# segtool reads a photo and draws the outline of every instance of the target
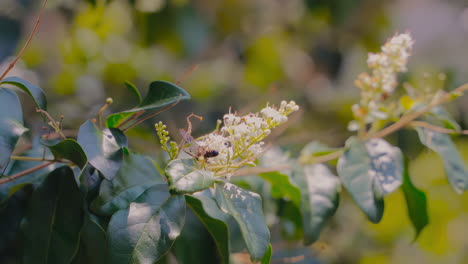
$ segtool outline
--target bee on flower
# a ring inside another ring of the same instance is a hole
[[[293,101],[288,102],[282,101],[279,107],[272,106],[268,104],[263,109],[256,113],[250,113],[243,116],[239,116],[231,111],[223,116],[222,122],[222,127],[209,134],[200,137],[196,139],[191,138],[191,122],[187,120],[189,124],[187,131],[183,131],[184,143],[180,148],[179,153],[185,152],[193,158],[198,160],[201,166],[208,170],[213,171],[216,175],[225,176],[231,175],[234,171],[243,166],[248,165],[255,165],[254,162],[264,151],[264,138],[271,134],[272,129],[286,122],[290,114],[299,110],[299,106]],[[168,137],[165,132],[158,132],[158,135],[162,134]]]

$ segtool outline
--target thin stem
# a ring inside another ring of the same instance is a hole
[[[468,130],[460,130],[462,131],[457,130],[449,129],[433,125],[426,122],[420,121],[411,121],[409,125],[416,127],[423,127],[440,133],[451,134],[459,134],[468,135]]]
[[[56,133],[58,133],[62,139],[66,139],[66,137],[63,133],[60,128],[61,128],[61,123],[59,124],[56,122],[48,112],[41,109],[36,109],[36,112],[40,112],[41,113],[48,119],[49,119],[51,126],[55,129]],[[62,118],[63,120],[63,117]]]
[[[306,164],[311,165],[309,164],[314,164],[327,162],[338,158],[342,156],[344,152],[344,150],[340,150],[338,151],[321,156],[315,157],[315,156],[307,158],[308,159],[302,160],[301,159],[300,163],[305,165]]]
[[[37,32],[41,17],[46,6],[48,0],[45,0],[41,8],[37,19],[34,27],[27,41],[15,59],[10,63],[8,67],[3,73],[0,77],[0,80],[3,80],[6,76],[14,67],[19,60],[21,58],[31,42],[33,37],[36,33]]]
[[[26,170],[16,174],[4,178],[0,178],[0,185],[1,185],[19,178],[31,173],[39,170],[49,166],[50,165],[54,163],[53,161],[49,161],[44,163]]]
[[[10,156],[10,159],[13,160],[31,161],[52,161],[54,162],[58,160],[54,160],[46,159],[42,157],[33,157],[17,156]]]
[[[118,127],[119,128],[121,128],[130,122],[142,115],[145,111],[146,110],[142,110],[142,111],[137,112],[132,115],[121,123]]]
[[[199,64],[195,64],[174,83],[177,85],[178,85],[182,82],[196,70],[199,66]]]
[[[467,83],[460,86],[451,92],[446,94],[443,96],[435,100],[421,110],[403,115],[401,119],[397,122],[383,129],[376,133],[368,135],[363,139],[376,138],[381,138],[386,136],[398,130],[407,125],[411,122],[429,111],[434,107],[444,103],[448,102],[452,99],[454,94],[463,94],[464,91],[468,90],[468,83]]]
[[[288,164],[283,164],[285,165],[281,165],[273,167],[265,168],[267,167],[257,167],[241,169],[235,172],[234,172],[232,176],[238,176],[253,175],[263,173],[271,172],[275,171],[286,170],[291,169],[291,166]]]
[[[104,112],[113,101],[112,98],[107,98],[106,101],[105,105],[100,109],[97,115],[98,120],[99,128],[102,128],[102,115]]]
[[[180,97],[179,95],[179,99],[174,103],[158,111],[138,120],[132,124],[127,127],[122,129],[123,133],[124,132],[133,127],[145,121],[150,118],[151,118],[164,111],[171,108],[176,105],[180,102]]]

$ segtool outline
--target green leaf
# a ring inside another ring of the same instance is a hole
[[[172,246],[176,238],[179,236],[184,224],[185,214],[185,201],[183,196],[169,196],[167,188],[161,191],[160,184],[149,189],[140,197],[135,202],[131,203],[129,208],[118,212],[112,216],[108,228],[110,263],[117,264],[121,264],[154,263],[164,256]]]
[[[22,110],[20,102],[16,94],[10,90],[0,87],[0,174],[4,171],[9,161],[12,152],[19,138],[27,129],[23,125],[23,121]]]
[[[338,178],[330,172],[330,171],[324,164],[315,164],[297,168],[294,172],[294,179],[301,188],[302,200],[300,207],[301,209],[304,234],[304,243],[308,245],[313,243],[319,239],[321,230],[335,213],[338,207],[339,201],[339,193],[341,184]]]
[[[405,163],[405,168],[403,177],[403,181],[402,190],[405,196],[408,213],[411,222],[415,230],[415,235],[414,240],[416,240],[423,229],[429,224],[429,220],[426,194],[422,191],[415,187],[412,182],[409,173],[409,165],[407,160]]]
[[[142,101],[142,97],[139,90],[138,89],[134,84],[128,81],[125,81],[125,85],[134,96],[138,99],[138,101],[139,105]]]
[[[291,182],[289,176],[278,172],[268,172],[266,173],[260,173],[259,176],[266,181],[270,183],[271,187],[271,193],[272,197],[277,199],[287,197],[299,208],[301,203],[301,193],[300,189]]]
[[[56,159],[66,159],[71,161],[75,164],[82,169],[86,166],[87,162],[87,157],[83,149],[78,142],[72,139],[65,139],[54,145],[46,145],[52,152]]]
[[[229,264],[230,243],[229,242],[229,231],[228,226],[226,222],[228,219],[228,215],[224,214],[218,207],[215,201],[211,198],[201,194],[199,195],[185,195],[185,197],[187,204],[198,217],[204,225],[213,238],[216,244],[219,253],[221,257],[222,263]]]
[[[337,168],[339,175],[344,185],[359,206],[373,223],[379,222],[383,214],[384,204],[383,198],[380,192],[379,183],[378,179],[375,177],[377,173],[373,167],[371,162],[371,158],[364,144],[355,138],[350,138],[346,143],[347,149],[339,160]]]
[[[230,183],[217,183],[215,190],[215,198],[222,211],[231,215],[240,226],[241,232],[249,252],[253,261],[260,261],[268,249],[270,238],[270,234],[264,219],[261,198],[258,194],[244,190]]]
[[[92,121],[88,120],[79,128],[77,142],[80,144],[88,158],[88,162],[101,172],[106,179],[111,180],[120,168],[123,158],[123,152],[122,147],[126,147],[126,141],[125,136],[119,129],[104,129],[102,132]]]
[[[22,79],[18,77],[7,77],[0,82],[0,85],[4,84],[8,84],[13,85],[22,90],[32,97],[38,108],[45,110],[47,109],[47,103],[46,96],[44,92],[41,88]]]
[[[269,244],[268,249],[261,261],[261,264],[270,264],[271,260],[272,252],[272,246],[273,245]]]
[[[83,222],[83,212],[82,208],[83,198],[75,182],[72,171],[69,167],[63,166],[51,172],[43,183],[33,193],[27,215],[27,219],[24,229],[25,238],[24,247],[24,263],[45,264],[55,263],[62,264],[71,262],[78,249],[80,232]]]
[[[455,145],[447,134],[439,133],[429,129],[423,128],[417,128],[418,135],[422,144],[436,152],[441,158],[443,162],[445,171],[448,179],[452,187],[456,193],[460,194],[467,190],[468,186],[468,172],[464,163]]]
[[[178,86],[169,82],[163,81],[155,81],[150,84],[148,93],[139,105],[131,109],[110,115],[108,117],[106,122],[108,127],[116,127],[120,124],[133,113],[145,110],[152,110],[164,107],[174,103],[179,100],[190,99],[190,96],[185,90]]]
[[[170,162],[167,166],[165,172],[170,184],[170,188],[178,193],[192,193],[204,190],[210,187],[215,181],[213,172],[208,170],[199,168],[197,160],[192,158],[187,159],[177,159]]]
[[[93,215],[87,211],[85,215],[84,222],[80,235],[80,248],[75,258],[73,263],[79,264],[83,263],[90,264],[102,264],[107,263],[107,257],[108,245],[106,232],[97,216]]]
[[[455,119],[451,116],[449,112],[445,110],[442,106],[438,106],[433,108],[432,108],[429,115],[433,115],[439,122],[441,122],[444,127],[458,131],[462,130],[461,129],[460,125],[457,123]]]
[[[158,184],[167,186],[158,171],[150,160],[144,156],[130,152],[126,152],[124,156],[122,165],[116,175],[111,181],[104,179],[101,184],[98,197],[92,202],[92,207],[95,212],[106,215],[111,215],[119,210],[128,208],[129,204],[132,202],[145,192],[150,187]]]

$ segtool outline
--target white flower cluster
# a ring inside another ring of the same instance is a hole
[[[369,68],[372,70],[370,74],[366,72],[360,74],[355,83],[361,90],[361,100],[360,104],[353,105],[352,109],[355,117],[365,123],[370,123],[377,119],[386,119],[388,116],[384,108],[383,102],[393,93],[397,84],[397,74],[403,72],[407,72],[407,64],[414,42],[409,33],[403,33],[393,37],[383,45],[380,53],[369,53],[367,63]],[[359,127],[359,122],[354,122],[350,124],[350,129],[354,130]]]
[[[229,113],[223,116],[223,126],[220,130],[204,136],[196,140],[194,143],[208,151],[214,150],[217,151],[217,155],[213,157],[209,157],[206,162],[207,168],[217,172],[228,175],[238,168],[247,164],[251,164],[262,154],[264,142],[262,140],[271,133],[271,129],[286,122],[290,114],[299,110],[299,106],[293,101],[288,102],[282,101],[279,108],[268,105],[258,113],[251,113],[244,116],[238,116],[234,113]]]

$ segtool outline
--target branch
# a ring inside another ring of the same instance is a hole
[[[49,161],[44,163],[26,170],[8,177],[2,178],[0,178],[0,185],[1,185],[14,180],[18,178],[22,177],[26,175],[39,170],[46,167],[47,167],[55,162],[52,161]]]
[[[36,33],[44,10],[46,6],[48,0],[44,0],[44,2],[40,10],[39,14],[32,32],[31,33],[27,41],[15,59],[10,63],[8,67],[3,73],[0,77],[0,80],[3,80],[6,76],[14,67],[19,60],[21,58],[31,42],[33,37]]]
[[[432,130],[436,132],[447,134],[459,134],[468,135],[468,130],[460,130],[462,131],[457,130],[449,129],[433,125],[426,122],[420,121],[414,121],[410,122],[410,125],[416,127],[423,127]]]

